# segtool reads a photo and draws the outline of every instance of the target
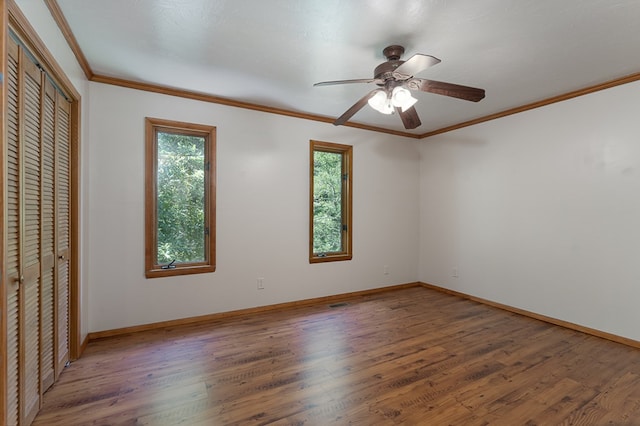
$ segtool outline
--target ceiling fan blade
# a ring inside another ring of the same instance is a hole
[[[430,55],[419,54],[415,54],[393,71],[394,77],[400,79],[406,79],[416,75],[417,74],[427,68],[435,65],[441,62],[441,60]]]
[[[367,94],[359,100],[332,123],[336,126],[341,125],[345,123],[356,113],[367,104],[368,100],[380,89],[375,89]]]
[[[485,93],[484,89],[431,80],[415,78],[407,82],[407,87],[412,90],[419,90],[470,101],[477,102],[481,100],[485,97]]]
[[[353,79],[351,80],[346,80],[328,81],[315,83],[313,86],[324,86],[331,85],[346,84],[359,83],[363,83],[382,82],[382,80],[370,79]]]
[[[396,107],[396,111],[399,115],[402,121],[405,128],[409,130],[414,129],[418,127],[422,124],[418,116],[416,109],[412,106],[406,110],[407,111],[402,112],[401,108]]]

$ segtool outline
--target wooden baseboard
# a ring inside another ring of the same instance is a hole
[[[70,357],[68,361],[73,362],[77,360],[81,357],[87,346],[89,342],[89,336],[87,335],[82,341],[79,348],[77,353],[70,352]]]
[[[426,283],[420,282],[419,284],[423,287],[470,300],[507,311],[549,323],[569,329],[602,338],[636,348],[640,348],[640,341],[627,338],[610,333],[569,322],[518,308],[513,307],[453,290]]]
[[[89,342],[89,335],[86,335],[81,344],[80,350],[78,356],[78,358],[81,357],[85,350]]]
[[[306,306],[330,303],[352,299],[379,293],[387,292],[414,287],[420,287],[422,283],[415,282],[378,288],[322,297],[301,300],[257,307],[185,318],[146,324],[103,331],[89,333],[86,340],[91,341],[99,339],[117,336],[156,329],[198,323],[203,323],[226,319],[258,314],[264,312]]]

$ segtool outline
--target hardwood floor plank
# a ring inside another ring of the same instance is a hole
[[[33,425],[327,425],[332,424],[375,425],[547,425],[640,424],[640,350],[425,288],[415,287],[355,298],[334,309],[326,305],[307,306],[129,334],[90,342],[83,357],[64,371],[60,379],[44,397],[44,405]]]

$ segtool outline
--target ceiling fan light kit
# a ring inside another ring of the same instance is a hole
[[[406,129],[416,129],[421,123],[414,106],[418,100],[411,95],[410,90],[429,92],[474,102],[478,102],[485,97],[485,93],[483,89],[426,79],[415,78],[415,75],[429,67],[437,64],[442,61],[432,56],[416,53],[406,61],[399,60],[404,52],[404,47],[397,45],[392,45],[385,48],[382,52],[388,60],[374,68],[374,79],[362,79],[327,81],[314,84],[314,86],[359,83],[375,83],[380,87],[368,93],[334,121],[334,125],[342,125],[367,104],[376,110],[384,114],[391,114],[395,111],[399,112],[400,117]]]
[[[400,108],[402,112],[405,112],[417,102],[418,100],[412,96],[409,90],[400,86],[396,86],[391,92],[381,89],[377,89],[372,97],[368,99],[368,104],[374,109],[384,114],[392,114],[396,108]]]

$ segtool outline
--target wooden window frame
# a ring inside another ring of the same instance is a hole
[[[353,170],[353,147],[349,145],[310,140],[310,165],[309,218],[309,263],[320,263],[338,261],[352,260],[352,204],[353,182],[352,174]],[[337,153],[342,155],[342,174],[347,178],[343,179],[342,190],[342,219],[343,223],[342,240],[342,249],[336,252],[320,253],[314,253],[313,249],[314,233],[313,225],[314,219],[314,153],[319,151],[324,152]]]
[[[216,268],[216,251],[215,247],[216,233],[216,127],[197,124],[146,117],[145,122],[145,276],[149,278],[214,272]],[[205,137],[205,164],[208,164],[208,171],[205,175],[205,225],[208,229],[208,234],[205,238],[205,262],[183,263],[177,263],[171,268],[164,268],[157,261],[157,135],[158,131],[163,131],[201,137]]]

